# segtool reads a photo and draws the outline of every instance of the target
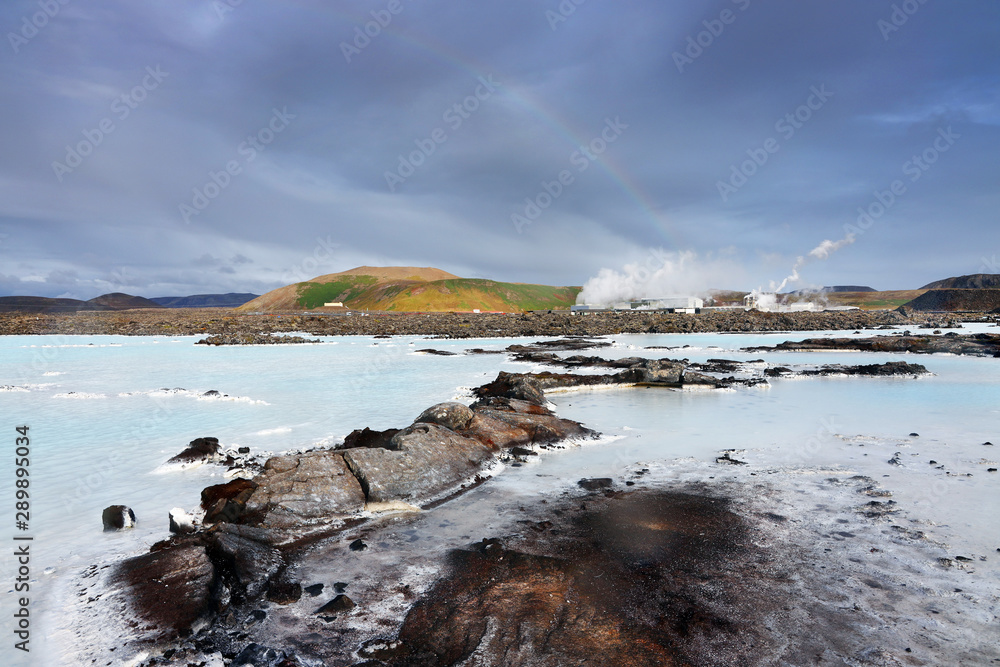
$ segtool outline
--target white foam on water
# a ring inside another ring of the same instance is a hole
[[[70,392],[55,393],[52,398],[78,399],[82,400],[99,399],[104,399],[108,398],[106,394],[90,392],[82,392],[68,391]]]

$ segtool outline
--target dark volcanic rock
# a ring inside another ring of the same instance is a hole
[[[382,431],[378,431],[367,428],[353,430],[345,439],[344,443],[337,448],[339,449],[370,448],[391,448],[391,440],[398,433],[400,429],[389,429]]]
[[[922,354],[949,353],[960,355],[993,356],[1000,354],[1000,335],[990,334],[958,335],[952,332],[944,336],[922,335],[880,336],[865,338],[833,338],[807,339],[800,341],[787,341],[772,347],[760,347],[744,348],[747,352],[770,351],[809,351],[850,350],[881,352],[906,352]]]
[[[392,449],[350,449],[343,453],[344,460],[361,484],[368,502],[378,503],[395,501],[420,502],[457,486],[464,480],[475,475],[494,454],[489,448],[477,440],[465,437],[436,424],[416,423],[394,435],[391,442]]]
[[[268,333],[252,332],[227,332],[222,334],[211,335],[195,343],[214,346],[231,345],[260,345],[322,343],[320,339],[308,339],[298,336],[281,336]]]
[[[283,650],[276,649],[255,643],[252,643],[247,646],[236,656],[231,664],[231,667],[284,667],[288,665],[302,664],[295,662],[290,662],[288,658],[288,654]]]
[[[495,451],[499,451],[520,445],[532,443],[532,431],[495,418],[485,414],[481,410],[474,413],[474,417],[465,428],[461,431],[461,435],[475,439]]]
[[[469,407],[457,402],[448,402],[435,405],[427,409],[418,416],[415,422],[431,423],[436,424],[457,432],[467,428],[475,415]]]
[[[132,509],[123,505],[113,505],[104,509],[102,513],[102,520],[105,531],[113,531],[133,528],[135,524],[135,516]]]
[[[315,613],[318,615],[331,615],[339,612],[348,611],[356,607],[356,605],[352,599],[346,595],[340,594],[319,608]]]
[[[667,360],[648,360],[639,367],[642,377],[642,382],[663,384],[680,385],[685,368],[684,363]]]
[[[183,466],[198,465],[205,463],[216,463],[224,461],[225,457],[222,452],[217,437],[201,437],[190,442],[187,448],[168,460],[166,464],[179,464]]]
[[[547,341],[537,341],[529,345],[512,345],[507,348],[507,351],[512,353],[533,352],[558,351],[577,350],[607,347],[611,346],[612,342],[588,340],[584,338],[567,338]]]
[[[451,552],[449,573],[410,610],[396,641],[365,648],[361,654],[391,666],[482,664],[515,667],[607,666],[612,665],[645,666],[722,664],[743,665],[762,664],[764,645],[758,623],[749,620],[774,603],[747,589],[747,571],[759,569],[757,552],[743,519],[729,511],[725,500],[673,492],[625,493],[613,499],[597,496],[596,509],[579,513],[552,538],[549,531],[536,532],[528,552],[506,548],[499,540],[485,540],[470,551]],[[726,661],[706,662],[708,656],[727,656]]]
[[[509,373],[501,371],[493,382],[481,386],[472,391],[477,398],[500,397],[513,398],[541,405],[546,403],[542,389],[536,380],[524,374]]]
[[[278,536],[264,529],[225,523],[219,523],[206,534],[207,551],[218,572],[219,584],[227,591],[217,595],[222,599],[230,599],[237,604],[259,597],[266,589],[270,580],[286,566],[283,555],[272,543]]]
[[[802,370],[799,375],[812,376],[847,375],[870,376],[917,376],[927,374],[927,369],[923,365],[904,362],[889,362],[882,364],[847,366],[836,364],[825,365],[815,370]]]
[[[577,484],[582,488],[591,491],[595,491],[607,488],[611,488],[613,485],[613,480],[610,478],[591,478],[579,480]]]
[[[286,605],[294,603],[300,600],[303,592],[302,586],[297,582],[287,580],[281,577],[279,577],[269,582],[266,596],[268,600],[282,605]]]
[[[528,442],[540,444],[550,443],[569,438],[585,438],[594,437],[595,433],[577,422],[559,418],[543,407],[514,399],[490,398],[475,402],[471,409],[484,420],[478,423],[485,423],[486,419],[504,423],[513,428],[526,433],[529,437],[528,441],[522,441],[512,444],[524,444]]]
[[[237,522],[244,514],[247,501],[259,484],[252,480],[238,478],[224,484],[209,486],[201,491],[201,505],[206,513],[203,520],[205,524],[215,523],[220,521]]]
[[[274,457],[266,461],[263,473],[255,480],[258,485],[246,502],[247,520],[257,522],[261,521],[272,526],[290,526],[323,520],[360,511],[364,508],[365,496],[361,486],[345,462],[345,452],[321,450],[307,453]],[[348,450],[348,452],[361,451],[385,451],[381,450]]]
[[[112,578],[113,584],[122,586],[136,613],[149,626],[145,629],[153,633],[150,639],[166,639],[187,635],[195,622],[211,613],[211,601],[210,588],[214,580],[215,571],[203,545],[193,542],[181,542],[176,544],[159,544],[149,553],[126,560],[117,566]]]

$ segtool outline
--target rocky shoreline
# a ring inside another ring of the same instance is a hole
[[[745,352],[801,351],[829,351],[833,350],[925,354],[936,354],[941,353],[976,356],[1000,357],[1000,334],[986,334],[962,335],[952,332],[942,335],[913,335],[908,330],[897,336],[878,336],[866,338],[840,338],[808,339],[800,341],[787,341],[774,346],[763,346],[744,348]]]
[[[306,313],[246,313],[223,309],[150,309],[139,310],[61,314],[0,313],[0,335],[58,334],[63,335],[191,335],[223,336],[220,340],[240,344],[249,335],[251,344],[256,334],[304,332],[314,335],[416,335],[452,338],[552,336],[598,336],[628,333],[670,333],[853,330],[903,326],[947,327],[970,321],[1000,322],[996,315],[964,313],[932,314],[891,311],[839,311],[812,313],[763,313],[755,311],[718,311],[694,315],[648,312],[614,312],[577,315],[556,311],[519,314],[470,313],[355,313],[351,315]]]
[[[207,488],[202,493],[203,519],[171,526],[176,535],[153,546],[149,553],[118,563],[101,578],[104,597],[114,600],[135,623],[129,639],[112,648],[118,656],[133,653],[132,665],[196,664],[227,665],[452,665],[464,651],[437,646],[465,636],[470,643],[487,641],[477,627],[500,599],[468,597],[483,586],[475,572],[491,573],[499,564],[505,576],[530,579],[556,565],[554,576],[561,581],[579,576],[562,561],[527,556],[489,539],[453,556],[452,569],[461,579],[439,581],[433,595],[405,605],[410,612],[396,639],[384,643],[373,631],[339,633],[338,656],[367,655],[369,659],[329,662],[330,645],[314,653],[272,648],[250,641],[246,628],[268,617],[261,605],[296,606],[324,590],[300,578],[301,563],[342,540],[349,541],[349,552],[363,552],[383,527],[434,507],[485,482],[498,462],[518,466],[544,449],[599,435],[577,422],[557,417],[549,408],[544,392],[595,384],[678,388],[693,387],[725,388],[766,383],[768,377],[837,374],[918,376],[927,372],[923,366],[898,362],[855,367],[834,365],[811,369],[770,369],[767,364],[716,359],[700,365],[674,359],[563,357],[552,352],[599,348],[608,344],[574,338],[512,346],[507,351],[513,358],[556,366],[605,368],[616,372],[595,375],[560,373],[500,373],[495,380],[473,390],[473,404],[443,403],[429,407],[406,428],[377,431],[366,428],[354,431],[337,447],[271,457],[263,465],[223,453],[216,438],[199,438],[169,463],[225,464],[256,475]],[[654,493],[637,489],[629,501],[669,522],[674,512],[689,513],[692,521],[710,521],[713,537],[675,547],[704,554],[739,552],[738,562],[749,562],[741,520],[712,497]],[[654,645],[628,649],[631,664],[668,664],[666,656],[681,657],[702,650],[682,638],[695,627],[704,642],[730,641],[727,633],[715,637],[711,617],[690,624],[691,607],[680,606],[645,618],[636,627],[674,623],[674,631]],[[575,535],[580,562],[595,559],[610,568],[617,556],[594,550],[584,526],[588,521],[621,523],[624,519],[619,505],[580,524],[550,531],[562,509],[536,523],[542,533]],[[591,621],[566,623],[559,633],[562,648],[552,655],[590,656],[588,664],[645,636],[618,639],[601,649],[579,635]],[[315,622],[334,628],[357,604],[344,585],[316,600]],[[524,599],[506,613],[519,622],[546,624],[532,607],[533,588],[527,588]],[[580,486],[602,503],[619,496],[611,479],[581,480]],[[457,619],[455,607],[434,608],[434,600],[447,600],[459,594],[476,609]],[[690,583],[673,582],[690,596],[704,570],[692,554]],[[518,640],[507,629],[493,639],[498,655],[509,651]],[[631,527],[621,539],[643,541],[641,525]],[[622,571],[623,582],[637,573],[630,564]],[[441,617],[461,624],[445,632]],[[613,624],[616,607],[612,605],[604,622]],[[744,463],[724,456],[719,463]],[[278,635],[270,645],[283,645]]]

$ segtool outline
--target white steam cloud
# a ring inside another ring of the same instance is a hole
[[[668,252],[661,249],[650,250],[645,260],[625,265],[621,271],[604,268],[586,282],[577,299],[577,304],[611,304],[633,299],[672,296],[702,296],[712,288],[738,289],[745,278],[743,269],[735,260],[730,249],[718,255],[710,255],[703,257],[692,251]]]
[[[827,240],[823,240],[819,245],[808,252],[806,256],[799,256],[794,263],[790,273],[781,283],[776,286],[773,282],[771,291],[779,293],[790,283],[798,282],[801,278],[800,273],[800,269],[812,259],[821,260],[825,260],[831,255],[842,248],[855,242],[856,236],[849,232],[845,237],[837,241]]]

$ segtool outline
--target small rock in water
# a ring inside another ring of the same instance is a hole
[[[344,593],[349,583],[341,582],[337,582],[333,585],[336,593],[340,594]]]
[[[288,581],[281,578],[270,582],[267,593],[267,599],[278,604],[283,605],[291,604],[298,601],[301,597],[303,590],[300,584],[297,582]]]
[[[340,594],[314,612],[318,615],[329,615],[352,609],[357,606],[352,599],[344,594]]]
[[[255,643],[251,643],[242,650],[235,658],[231,664],[234,667],[255,667],[259,665],[264,665],[268,666],[281,664],[287,656],[285,652],[261,645]]]
[[[248,447],[239,447],[237,451],[238,451],[239,454],[249,454],[250,452],[250,448]]]
[[[989,441],[983,443],[984,446],[993,446],[993,443]]]
[[[349,546],[350,550],[355,551],[361,551],[367,548],[368,545],[360,539],[353,541]]]
[[[725,450],[722,455],[716,458],[716,463],[726,463],[734,465],[746,465],[746,461],[739,460],[732,457],[732,454],[736,453],[737,450]]]
[[[315,597],[322,593],[325,584],[319,583],[304,587],[302,590],[312,597]]]
[[[578,481],[578,485],[586,490],[593,491],[599,490],[605,488],[609,488],[613,486],[613,480],[610,478],[592,478],[588,479],[582,479]]]
[[[133,528],[135,524],[135,516],[132,509],[123,505],[113,505],[104,509],[102,515],[103,526],[105,531],[115,531]]]
[[[919,437],[919,433],[913,432],[912,431],[909,435],[909,437]]]
[[[193,516],[181,508],[172,508],[169,513],[169,532],[176,534],[186,534],[193,533],[196,529]]]
[[[900,459],[901,452],[895,452],[892,458],[888,460],[888,464],[899,466],[903,465]]]

